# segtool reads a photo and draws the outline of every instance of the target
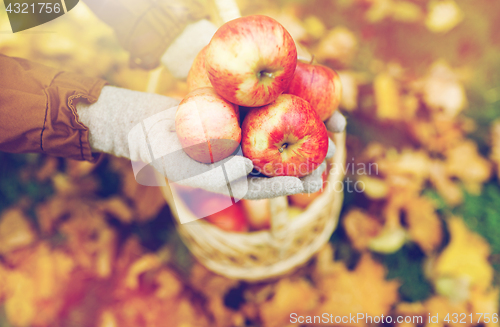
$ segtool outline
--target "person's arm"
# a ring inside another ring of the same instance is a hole
[[[96,155],[92,153],[89,141],[89,130],[79,120],[76,109],[76,104],[81,101],[91,103],[96,102],[106,81],[100,79],[85,77],[81,75],[65,72],[19,58],[8,57],[0,54],[0,151],[16,153],[27,153],[34,152],[80,160],[95,161]]]

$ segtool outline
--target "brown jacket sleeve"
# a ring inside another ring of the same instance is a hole
[[[0,151],[19,153],[34,152],[80,160],[95,161],[97,157],[92,154],[88,139],[88,128],[79,122],[75,104],[79,101],[95,102],[106,82],[100,79],[86,77],[76,74],[64,72],[39,64],[34,63],[24,59],[8,57],[0,54]]]

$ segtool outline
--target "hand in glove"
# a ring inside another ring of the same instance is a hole
[[[110,86],[105,86],[97,102],[90,105],[82,103],[77,104],[77,111],[81,122],[88,127],[90,144],[94,151],[107,153],[131,159],[137,180],[148,185],[159,185],[142,177],[139,172],[147,164],[152,165],[172,182],[213,192],[229,195],[239,198],[254,199],[269,198],[299,193],[319,191],[322,184],[321,175],[327,166],[325,162],[311,174],[302,178],[286,176],[269,178],[252,176],[253,165],[250,159],[238,155],[232,156],[213,164],[203,164],[192,159],[183,151],[175,131],[175,112],[179,101],[164,96],[133,91]],[[330,117],[332,127],[339,127],[339,117],[344,118],[339,115]],[[330,141],[328,157],[333,156],[335,149],[334,143]],[[232,193],[228,194],[228,185]]]

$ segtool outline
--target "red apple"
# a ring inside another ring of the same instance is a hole
[[[206,53],[206,68],[210,81],[217,92],[231,102],[242,106],[255,107],[266,105],[272,102],[287,89],[295,71],[297,59],[297,50],[292,38],[282,25],[270,17],[259,15],[254,15],[231,20],[220,27],[211,40]]]
[[[245,217],[245,214],[239,202],[223,210],[206,217],[205,219],[212,224],[215,225],[221,229],[226,231],[239,232],[244,232],[248,231],[249,227]]]
[[[300,97],[308,101],[318,114],[321,120],[324,121],[329,118],[338,107],[340,102],[342,89],[340,79],[337,73],[328,67],[320,65],[305,63],[298,61],[294,76],[286,93],[292,94]]]
[[[245,212],[247,220],[249,225],[252,230],[258,230],[269,229],[270,227],[271,212],[270,211],[270,203],[269,199],[253,200],[247,200],[243,199],[240,201]]]
[[[208,45],[199,52],[194,61],[188,74],[187,79],[188,91],[190,92],[198,88],[209,87],[213,87],[208,77],[205,67],[205,55]]]
[[[246,220],[245,213],[240,202],[233,203],[230,197],[221,194],[217,194],[200,189],[181,187],[180,189],[178,184],[176,188],[179,192],[183,200],[192,212],[198,217],[206,219],[209,222],[226,231],[245,232],[249,229],[248,223]]]
[[[223,159],[229,156],[238,148],[241,138],[241,130],[239,124],[239,111],[237,106],[229,102],[216,93],[213,88],[208,87],[194,90],[185,97],[181,102],[176,112],[175,120],[176,132],[184,151],[193,159],[203,163],[213,163]]]
[[[328,148],[328,137],[326,128],[315,111],[308,102],[294,95],[284,94],[278,97],[276,101],[266,106],[252,109],[244,119],[242,127],[242,149],[244,156],[252,160],[255,168],[266,176],[291,176],[302,177],[309,174],[321,164],[325,158]]]

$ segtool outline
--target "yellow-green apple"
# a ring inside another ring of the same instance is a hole
[[[182,146],[185,152],[193,159],[203,163],[213,163],[223,159],[231,155],[238,147],[241,140],[241,129],[239,123],[239,107],[229,102],[216,93],[214,89],[210,87],[196,89],[189,93],[180,103],[177,109],[175,117],[175,126],[177,135]]]
[[[283,26],[275,20],[269,17],[261,15],[253,15],[231,20],[220,27],[214,35],[208,46],[205,59],[208,76],[213,86],[218,93],[231,102],[242,106],[253,107],[263,106],[272,102],[287,89],[295,71],[297,59],[297,51],[293,39]]]
[[[208,45],[199,52],[194,61],[188,74],[187,79],[188,91],[190,92],[198,88],[207,87],[211,87],[212,85],[208,77],[205,66],[205,55]]]
[[[253,230],[259,230],[268,229],[270,226],[270,220],[271,216],[270,207],[270,203],[269,199],[251,200],[242,199],[241,202],[243,208],[246,214],[246,216],[249,226]]]
[[[298,61],[294,76],[286,93],[297,95],[309,102],[319,115],[321,120],[324,121],[329,118],[338,107],[340,102],[342,89],[340,79],[337,73],[331,69],[325,66],[314,64],[305,63]]]
[[[291,176],[302,177],[309,174],[319,166],[325,158],[328,148],[328,137],[326,127],[310,104],[302,98],[288,94],[282,94],[271,104],[250,110],[243,122],[242,129],[242,149],[244,156],[252,160],[255,168],[260,172],[269,177],[280,176]]]

